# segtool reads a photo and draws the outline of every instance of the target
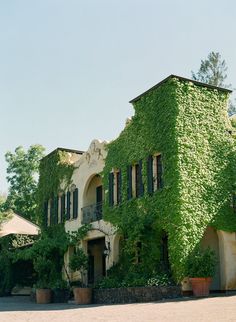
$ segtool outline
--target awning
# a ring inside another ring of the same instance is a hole
[[[14,213],[13,213],[9,219],[0,225],[0,238],[7,235],[11,234],[30,235],[38,235],[40,231],[40,228],[36,225],[22,217]]]

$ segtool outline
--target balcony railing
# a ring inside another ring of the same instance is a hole
[[[84,207],[82,209],[82,224],[88,224],[92,222],[97,221],[102,219],[102,202],[100,202],[98,203]]]

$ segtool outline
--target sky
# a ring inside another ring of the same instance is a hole
[[[133,109],[129,101],[172,73],[185,77],[191,77],[191,70],[197,71],[201,60],[206,58],[211,51],[219,52],[228,65],[228,77],[227,82],[236,87],[236,21],[235,17],[236,7],[236,0],[177,0],[22,0],[0,1],[0,193],[7,192],[5,153],[21,145],[26,149],[35,144],[44,145],[47,154],[58,147],[86,150],[93,139],[111,140],[117,137],[124,126],[127,118],[133,115]]]

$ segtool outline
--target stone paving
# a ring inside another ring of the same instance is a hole
[[[231,296],[220,296],[201,299],[186,298],[175,300],[167,300],[158,302],[135,304],[113,305],[101,305],[79,306],[71,304],[57,304],[39,305],[29,302],[28,297],[18,297],[0,298],[0,322],[76,322],[98,322],[106,322],[110,321],[119,322],[128,322],[132,321],[137,322],[145,321],[150,322],[154,321],[157,322],[161,321],[170,322],[196,322],[200,321],[207,322],[214,322],[229,321],[236,322],[236,295]]]

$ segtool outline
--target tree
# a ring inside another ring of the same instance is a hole
[[[5,156],[6,162],[8,163],[7,170],[7,180],[10,185],[9,192],[6,200],[2,206],[2,210],[12,209],[15,212],[24,217],[33,221],[35,221],[36,217],[36,213],[37,203],[36,194],[38,175],[39,166],[40,160],[43,156],[44,151],[44,147],[40,145],[33,145],[29,147],[28,151],[26,151],[20,146],[15,149],[15,153],[7,152]]]
[[[225,60],[222,60],[221,55],[217,52],[210,52],[206,60],[201,60],[201,64],[199,70],[195,73],[192,71],[191,73],[194,80],[206,83],[212,85],[226,88],[230,88],[232,86],[230,85],[224,84],[227,77],[227,70],[228,68],[226,64]],[[230,99],[229,104],[228,112],[229,116],[231,116],[236,113],[236,105]]]
[[[195,74],[192,70],[192,78],[195,80],[206,83],[211,85],[223,87],[227,87],[224,83],[224,82],[227,77],[227,68],[225,60],[221,60],[221,55],[217,52],[211,52],[205,60],[201,60],[201,64],[198,72],[196,73]]]
[[[233,100],[230,100],[229,104],[228,113],[228,114],[231,118],[231,116],[236,114],[236,99],[234,104],[232,101]]]

